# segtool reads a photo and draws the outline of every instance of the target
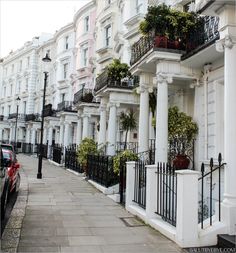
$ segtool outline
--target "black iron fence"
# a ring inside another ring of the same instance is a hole
[[[126,193],[126,164],[127,160],[125,159],[120,159],[119,172],[119,190],[120,200],[120,204],[125,205]]]
[[[156,213],[162,217],[162,219],[174,226],[176,226],[176,221],[177,199],[177,178],[175,173],[175,169],[172,167],[167,163],[158,163],[157,166],[157,209]]]
[[[51,157],[53,161],[59,164],[61,164],[62,160],[63,152],[63,146],[58,144],[53,144],[55,145],[51,146]]]
[[[222,157],[221,153],[219,153],[218,158],[218,162],[215,166],[212,158],[210,159],[209,170],[210,171],[206,171],[206,166],[202,162],[201,169],[201,177],[199,178],[199,182],[201,191],[199,205],[199,213],[198,211],[199,219],[200,224],[201,222],[201,226],[202,230],[204,226],[204,220],[208,219],[209,217],[209,221],[210,227],[212,224],[212,218],[215,213],[215,205],[217,201],[218,203],[218,218],[220,222],[221,220],[221,207],[222,193],[223,195],[221,184],[221,179],[225,163],[222,163]]]
[[[117,153],[121,152],[125,150],[130,150],[134,152],[132,153],[138,153],[138,142],[116,142],[116,151]]]
[[[57,111],[69,111],[69,112],[74,110],[72,110],[73,102],[74,101],[62,101],[62,102],[58,104],[57,109]]]
[[[22,153],[30,154],[34,153],[33,146],[33,144],[29,143],[23,143],[22,146]]]
[[[82,167],[83,166],[79,164],[77,157],[77,147],[74,143],[74,145],[71,145],[65,148],[65,167],[70,169],[79,173],[83,173],[84,172]]]
[[[118,175],[114,173],[113,168],[113,158],[112,156],[100,155],[88,155],[87,162],[87,170],[88,178],[106,187],[109,187],[119,183],[119,179]]]

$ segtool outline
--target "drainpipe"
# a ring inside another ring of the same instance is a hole
[[[204,75],[203,79],[204,85],[204,131],[204,159],[207,160],[208,160],[208,82],[209,74],[211,71],[212,66],[211,63],[208,63],[204,65]]]

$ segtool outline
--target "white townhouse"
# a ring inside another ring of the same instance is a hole
[[[89,137],[97,141],[97,134],[98,117],[99,115],[98,110],[98,106],[99,106],[94,97],[93,90],[94,86],[95,68],[95,39],[94,35],[96,14],[96,6],[94,0],[80,9],[74,16],[75,38],[76,62],[75,71],[74,69],[72,84],[74,97],[73,102],[75,110],[76,109],[78,116],[76,132],[76,144],[80,144],[82,139]]]
[[[33,40],[25,43],[23,47],[14,52],[12,52],[6,57],[1,60],[1,69],[2,71],[0,87],[1,100],[0,103],[1,110],[0,133],[0,141],[13,142],[13,141],[24,142],[30,138],[27,132],[25,123],[26,115],[30,115],[34,113],[35,97],[35,91],[37,86],[38,70],[38,61],[37,48],[47,40],[53,36],[49,34],[42,34],[41,36],[33,38]],[[18,126],[16,131],[16,119],[17,105],[18,107]],[[31,140],[35,143],[36,136]]]
[[[125,135],[120,127],[120,122],[119,117],[121,112],[125,112],[131,110],[137,111],[137,107],[139,102],[138,97],[132,90],[134,86],[134,80],[120,80],[119,82],[109,79],[107,69],[108,66],[114,58],[119,59],[121,63],[129,63],[129,53],[127,41],[123,38],[125,31],[125,26],[123,25],[125,8],[122,3],[122,1],[111,1],[105,0],[103,1],[96,1],[96,6],[97,10],[96,17],[96,26],[95,30],[96,44],[96,77],[94,91],[95,96],[100,102],[99,112],[100,112],[98,143],[101,146],[107,146],[107,155],[115,155],[118,146],[123,146]],[[134,144],[137,142],[137,131],[133,131],[129,136],[128,141]],[[136,113],[136,118],[138,118],[138,113]]]

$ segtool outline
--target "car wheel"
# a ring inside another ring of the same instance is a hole
[[[9,188],[9,184],[8,182],[3,192],[1,200],[1,220],[3,220],[5,216],[6,209],[8,200]]]

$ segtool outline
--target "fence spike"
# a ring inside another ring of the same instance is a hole
[[[218,157],[218,161],[221,165],[222,159],[222,155],[223,154],[219,153]]]
[[[210,167],[212,168],[214,164],[213,162],[213,158],[211,158],[210,161]]]
[[[205,170],[205,166],[203,162],[201,165],[201,171],[203,174]]]

